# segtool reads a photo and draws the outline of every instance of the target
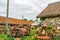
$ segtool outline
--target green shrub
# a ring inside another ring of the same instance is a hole
[[[31,27],[30,31],[30,35],[34,35],[36,32],[36,28],[35,27]]]
[[[47,18],[42,17],[39,19],[43,21]]]
[[[0,40],[4,40],[7,39],[7,34],[0,34]]]
[[[46,27],[46,31],[49,33],[52,31],[52,27]]]
[[[19,39],[23,40],[31,40],[31,36],[24,36]]]
[[[14,40],[14,37],[8,37],[7,40]]]

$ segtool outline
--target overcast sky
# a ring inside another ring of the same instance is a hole
[[[50,3],[56,2],[60,0],[10,0],[10,4],[9,8],[10,6],[9,11],[9,17],[20,19],[22,19],[22,15],[23,17],[24,18],[25,18],[30,20],[32,20],[30,19],[35,20],[37,15]],[[0,0],[0,16],[6,16],[6,1],[8,0]]]

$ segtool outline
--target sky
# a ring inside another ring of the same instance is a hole
[[[48,5],[49,4],[55,2],[60,1],[60,0],[8,0],[10,1],[9,5],[10,3],[9,8],[9,17],[18,19],[22,19],[35,20],[37,15],[43,11]],[[6,4],[7,0],[0,0],[0,16],[6,16],[6,8],[7,2]],[[23,15],[23,19],[22,17]]]

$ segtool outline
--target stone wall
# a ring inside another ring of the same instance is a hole
[[[43,24],[51,25],[60,26],[60,17],[56,17],[54,18],[46,18],[43,22]]]

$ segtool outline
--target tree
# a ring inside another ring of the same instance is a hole
[[[37,19],[34,21],[39,21]]]
[[[22,19],[27,21],[29,20],[26,19]]]
[[[34,22],[33,20],[29,20],[29,21]]]

